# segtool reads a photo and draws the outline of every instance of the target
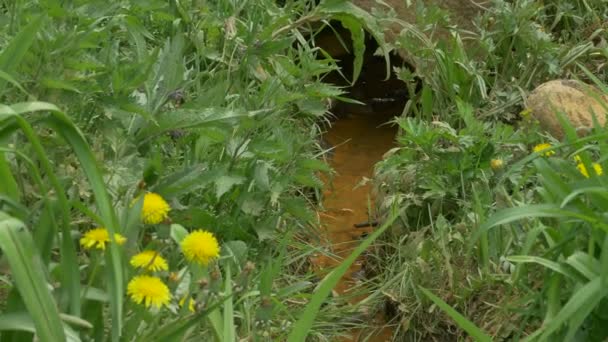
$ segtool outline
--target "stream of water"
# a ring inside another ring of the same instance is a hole
[[[396,112],[376,113],[367,113],[363,112],[346,115],[335,121],[323,137],[334,148],[330,163],[336,174],[332,179],[325,179],[323,199],[324,211],[320,213],[321,219],[321,230],[335,257],[319,256],[312,262],[321,270],[330,269],[338,265],[353,249],[359,243],[362,234],[369,233],[374,227],[358,228],[354,225],[374,222],[373,207],[374,200],[370,191],[374,166],[393,145],[397,130],[395,126],[387,122],[394,116]],[[358,279],[362,277],[364,260],[360,258],[350,268],[335,289],[336,295],[348,295]],[[390,341],[390,330],[386,329],[371,341]],[[350,337],[342,341],[359,341],[359,331],[353,331]],[[362,300],[361,296],[353,296],[351,301]]]

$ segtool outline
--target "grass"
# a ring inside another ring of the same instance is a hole
[[[2,276],[0,330],[2,339],[51,341],[191,340],[210,335],[223,342],[252,337],[257,341],[332,341],[354,329],[377,329],[364,314],[382,313],[395,332],[394,340],[601,340],[606,338],[606,266],[608,262],[605,174],[592,171],[594,162],[606,169],[606,132],[599,126],[588,137],[579,137],[562,117],[566,138],[560,142],[544,135],[525,108],[525,95],[547,79],[576,78],[593,84],[607,94],[606,6],[601,0],[492,1],[475,21],[475,29],[466,33],[455,30],[442,43],[433,43],[437,9],[416,5],[418,23],[406,26],[396,40],[385,42],[384,25],[399,23],[388,13],[368,13],[348,1],[186,1],[0,1],[0,202],[2,259],[11,270]],[[304,193],[323,190],[318,173],[332,172],[322,159],[322,124],[330,119],[327,102],[344,96],[347,90],[323,82],[326,74],[339,71],[340,63],[314,45],[314,35],[336,21],[353,37],[352,84],[362,74],[367,36],[378,42],[378,54],[387,60],[394,49],[409,53],[415,69],[386,67],[410,85],[409,101],[393,121],[399,126],[398,147],[375,167],[374,185],[383,224],[320,283],[309,266],[309,256],[318,252],[315,205]],[[371,295],[356,306],[329,294],[352,260],[365,251],[370,277],[359,288]],[[204,229],[219,242],[217,251],[210,240],[200,244],[211,263],[190,262],[183,253],[182,239],[196,229]],[[159,279],[158,306],[137,303],[129,283],[143,274]],[[167,268],[152,272],[131,266],[130,257],[144,250],[156,250],[167,262]],[[107,233],[103,251],[80,243],[84,234],[101,226]],[[159,195],[170,210],[136,199],[150,191]],[[547,157],[531,151],[539,143],[553,144],[555,154]],[[144,222],[141,215],[159,217],[155,222]],[[192,297],[193,310],[179,301]],[[127,238],[121,245],[116,233]]]

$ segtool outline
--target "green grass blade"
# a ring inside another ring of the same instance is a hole
[[[363,253],[384,231],[390,227],[397,217],[397,215],[393,213],[380,228],[376,230],[359,245],[344,261],[327,275],[320,284],[317,290],[314,294],[311,300],[307,305],[302,315],[295,324],[293,329],[288,338],[287,342],[303,342],[308,334],[317,315],[322,304],[337,284],[342,276],[346,273],[351,264],[355,261],[357,257]]]
[[[608,232],[608,224],[601,222],[594,218],[575,212],[562,209],[557,205],[553,204],[540,204],[538,205],[529,205],[525,207],[511,208],[505,209],[497,212],[486,221],[475,233],[472,240],[473,242],[477,241],[483,233],[497,226],[517,221],[524,219],[544,217],[547,218],[574,218],[587,221]]]
[[[23,223],[0,211],[0,247],[7,258],[16,284],[27,309],[33,319],[37,335],[41,341],[53,342],[66,340],[62,324],[57,307],[48,289],[46,280],[43,276],[45,272],[30,235]]]
[[[580,276],[567,267],[557,262],[540,257],[523,255],[521,256],[513,256],[507,257],[507,261],[518,263],[535,263],[543,266],[554,271],[564,275],[574,280],[581,281],[585,279]]]
[[[4,47],[2,53],[0,53],[0,69],[8,73],[9,72],[16,73],[16,69],[19,63],[21,62],[27,51],[34,42],[38,30],[42,27],[42,23],[44,18],[40,16],[31,20],[10,42],[8,46]],[[6,78],[0,78],[0,92],[1,94],[6,83]]]
[[[223,325],[223,342],[232,342],[236,341],[234,321],[234,315],[233,302],[231,299],[226,301],[223,307],[224,322]],[[231,297],[232,295],[232,286],[231,273],[230,262],[225,263],[225,286],[224,291],[226,296]]]
[[[419,287],[422,292],[447,314],[457,323],[459,327],[465,331],[476,341],[480,341],[484,342],[486,341],[491,342],[492,338],[486,334],[479,328],[473,323],[454,309],[448,304],[425,288]]]
[[[187,330],[198,324],[208,316],[212,312],[216,312],[223,306],[225,301],[232,300],[232,296],[227,296],[218,300],[218,302],[206,309],[182,319],[178,319],[170,323],[165,324],[149,333],[136,340],[139,342],[158,341],[165,341],[169,342],[175,341],[179,341]],[[220,336],[216,340],[221,341]]]
[[[12,109],[18,114],[31,112],[48,111],[52,114],[45,122],[58,132],[70,145],[78,158],[95,196],[96,203],[101,217],[112,238],[114,237],[114,233],[119,232],[116,216],[104,183],[101,173],[94,156],[84,136],[64,113],[52,104],[41,102],[29,102],[12,105]],[[119,248],[116,243],[110,243],[109,251],[106,255],[108,267],[108,275],[110,286],[109,292],[112,317],[112,334],[114,342],[119,340],[123,322],[122,313],[124,289],[125,283],[123,265]],[[69,297],[73,301],[79,302],[80,292],[78,287],[76,294]],[[79,282],[72,281],[70,282],[80,285]]]
[[[541,330],[544,330],[539,340],[549,340],[549,337],[564,324],[576,316],[587,316],[608,293],[608,289],[601,287],[601,278],[597,276],[597,278],[587,283],[572,295],[568,301],[556,316],[551,321],[547,322]],[[569,329],[578,328],[582,322],[578,318],[575,323],[579,326],[575,327],[571,325]]]
[[[17,124],[31,145],[33,150],[39,161],[41,169],[45,172],[57,196],[62,213],[61,220],[62,235],[66,237],[71,236],[70,221],[70,209],[65,190],[61,185],[54,171],[52,164],[48,158],[39,138],[31,126],[22,115],[30,111],[45,110],[56,107],[50,104],[38,105],[40,103],[34,102],[29,103],[19,103],[10,107],[6,106],[0,106],[0,119],[8,120],[13,119]],[[62,292],[62,297],[60,303],[61,308],[69,307],[69,313],[79,316],[80,314],[81,305],[80,300],[80,282],[73,279],[80,279],[80,271],[77,261],[76,249],[72,238],[61,239],[61,260],[63,281],[66,291]]]
[[[0,70],[0,80],[6,81],[14,86],[26,95],[30,95],[21,85],[21,84],[14,79],[11,75],[4,71]],[[1,91],[1,86],[0,89]]]
[[[5,156],[4,152],[0,152],[0,179],[2,179],[2,182],[0,182],[0,194],[3,194],[9,197],[16,202],[18,202],[20,198],[20,193],[15,179],[11,171],[8,163]]]
[[[49,118],[48,124],[56,130],[70,145],[78,158],[95,196],[96,204],[102,219],[112,238],[114,237],[114,233],[122,232],[118,226],[116,215],[109,196],[100,170],[96,160],[89,146],[81,132],[77,129],[65,114],[60,111],[53,111],[54,116]],[[110,285],[109,291],[112,314],[112,335],[114,341],[118,341],[122,327],[122,313],[125,282],[123,263],[120,252],[119,247],[116,243],[109,244],[109,253],[106,253],[107,264],[111,267],[107,268]]]

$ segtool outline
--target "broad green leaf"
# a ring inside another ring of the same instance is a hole
[[[170,229],[170,235],[173,240],[179,245],[182,241],[188,234],[188,232],[182,225],[178,224],[171,224]]]
[[[353,74],[351,84],[355,84],[359,76],[362,69],[364,59],[365,47],[365,36],[362,24],[359,20],[352,16],[348,15],[336,15],[333,19],[340,21],[344,27],[350,31],[351,37],[353,44],[354,56],[355,56],[353,64]]]
[[[246,180],[243,176],[238,176],[224,175],[215,180],[216,192],[216,197],[219,199],[234,186],[241,184]]]
[[[261,190],[270,190],[270,184],[268,172],[269,170],[269,166],[267,163],[259,161],[256,165],[254,173],[254,178],[257,185]]]
[[[248,248],[246,243],[242,241],[228,241],[222,244],[222,251],[224,255],[229,256],[231,261],[233,261],[233,264],[236,270],[239,265],[243,265],[247,260],[247,256]]]
[[[360,21],[369,34],[370,33],[378,43],[384,55],[386,66],[386,79],[390,78],[390,59],[384,39],[384,32],[379,24],[371,14],[356,5],[350,1],[338,0],[322,0],[315,10],[317,10],[321,13],[337,16],[349,16],[355,18]]]

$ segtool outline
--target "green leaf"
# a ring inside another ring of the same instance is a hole
[[[581,251],[576,251],[566,259],[566,263],[575,269],[588,279],[585,280],[591,280],[596,278],[600,276],[601,272],[601,266],[598,260],[597,260],[588,254]]]
[[[0,182],[0,194],[4,194],[13,200],[13,201],[18,202],[20,198],[20,194],[17,183],[11,171],[9,164],[6,159],[4,152],[0,152],[0,179],[2,179],[2,182]]]
[[[591,186],[587,187],[577,188],[565,197],[560,205],[561,208],[563,208],[573,200],[580,195],[585,194],[596,194],[608,200],[608,192],[605,187],[597,186]]]
[[[0,331],[25,331],[33,333],[36,333],[36,328],[34,323],[31,317],[28,313],[24,312],[16,312],[12,313],[5,313],[0,316]],[[67,325],[63,323],[63,328],[68,342],[77,342],[81,341],[77,333],[76,333]]]
[[[27,95],[31,95],[21,86],[21,84],[14,79],[11,75],[1,70],[0,71],[0,79],[4,79],[3,80],[8,82]]]
[[[236,176],[224,175],[215,180],[216,191],[216,195],[218,199],[222,197],[222,195],[229,191],[232,187],[236,185],[241,184],[247,179],[241,176]]]
[[[303,168],[310,170],[316,171],[331,172],[331,167],[326,163],[320,160],[316,159],[311,159],[307,158],[305,159],[301,159],[297,161],[297,166]]]
[[[480,237],[482,233],[487,231],[494,227],[520,220],[539,217],[556,218],[575,218],[587,221],[595,224],[606,231],[608,231],[608,225],[598,221],[596,218],[583,215],[579,213],[562,209],[558,205],[552,204],[540,204],[538,205],[529,205],[525,207],[511,208],[505,209],[497,212],[486,221],[477,231],[474,235],[472,241],[476,241]]]
[[[7,72],[9,75],[14,77],[17,72],[17,67],[24,57],[27,51],[33,43],[36,37],[37,32],[43,25],[44,17],[40,16],[30,20],[28,25],[25,26],[10,42],[7,46],[5,46],[0,54],[0,70]],[[0,81],[0,93],[2,93],[7,79],[3,78]]]
[[[53,115],[46,117],[46,123],[64,138],[73,149],[88,180],[94,195],[97,207],[105,226],[110,233],[110,237],[114,239],[114,234],[120,232],[112,203],[106,189],[100,169],[94,156],[82,134],[71,121],[67,115],[51,104],[43,102],[28,102],[15,104],[9,108],[14,112],[4,110],[0,111],[0,120],[2,115],[18,115],[29,112],[48,111]],[[116,243],[111,243],[105,254],[109,283],[110,306],[112,317],[112,341],[119,341],[123,320],[122,315],[124,288],[124,275],[123,264],[119,247]],[[64,271],[68,278],[66,285],[71,286],[69,296],[72,312],[80,311],[80,283],[72,280],[80,278],[69,273],[71,272],[78,275],[78,265],[72,240],[63,238],[62,257],[66,265]],[[42,150],[29,127],[23,121],[19,121],[32,143],[38,144],[38,150]],[[70,236],[69,223],[65,222],[64,227],[64,236]],[[54,177],[53,169],[49,165],[45,165],[45,170],[49,175]],[[60,201],[65,202],[62,206],[67,206],[67,200],[63,191],[60,195]],[[49,163],[43,151],[39,151],[39,156],[45,163]],[[69,217],[69,212],[62,215],[66,221]],[[52,183],[59,183],[55,178]],[[59,187],[58,192],[63,190]],[[22,119],[17,116],[18,121]]]
[[[287,198],[282,201],[283,208],[286,212],[292,215],[296,218],[304,221],[309,222],[314,219],[313,213],[309,210],[307,202],[301,198]]]
[[[583,286],[574,293],[555,317],[544,325],[540,330],[542,333],[540,340],[549,340],[552,333],[553,333],[561,327],[569,320],[578,315],[587,316],[599,303],[608,293],[608,289],[601,286],[601,278],[597,277]],[[579,318],[570,326],[570,330],[578,328],[582,322]]]
[[[42,85],[48,88],[52,89],[56,89],[67,90],[75,93],[80,94],[81,92],[76,86],[64,80],[53,79],[47,78],[45,78],[40,81]]]
[[[38,158],[41,169],[45,172],[48,179],[53,189],[56,193],[61,211],[61,233],[65,236],[71,236],[70,221],[70,211],[69,204],[65,191],[60,182],[38,136],[31,125],[22,115],[29,112],[48,111],[55,113],[59,113],[57,107],[51,104],[40,102],[27,102],[25,103],[17,103],[9,107],[0,105],[0,120],[15,122],[17,127],[19,127],[29,142],[33,151]],[[80,282],[73,281],[73,279],[80,279],[80,269],[77,262],[76,250],[73,239],[66,238],[61,240],[61,264],[64,289],[61,293],[60,307],[64,308],[69,305],[69,312],[76,315],[80,314],[81,307],[80,298]],[[53,233],[57,234],[60,232],[56,231]],[[52,228],[57,228],[53,224]]]
[[[236,341],[236,338],[234,322],[234,312],[233,303],[232,299],[229,299],[224,302],[223,311],[223,337],[222,341],[227,342],[232,342]],[[233,286],[231,278],[232,277],[230,263],[225,264],[225,281],[224,292],[227,297],[232,297],[232,288]]]
[[[584,280],[582,278],[570,269],[559,263],[540,257],[523,255],[521,256],[511,256],[506,259],[511,262],[520,263],[535,263],[543,266],[554,271],[562,274],[574,280]]]
[[[188,232],[182,225],[178,224],[171,224],[170,229],[170,235],[173,240],[179,245],[188,234]]]
[[[365,36],[363,28],[361,22],[352,16],[344,15],[336,15],[333,19],[340,21],[344,27],[350,31],[353,44],[354,56],[355,56],[353,64],[353,76],[351,84],[355,84],[359,76],[362,69],[364,59],[365,47]]]
[[[486,341],[491,342],[492,338],[486,334],[479,328],[473,323],[454,309],[448,304],[425,288],[419,287],[422,292],[447,314],[457,323],[459,327],[468,333],[475,341],[479,341],[484,342]]]
[[[137,341],[139,342],[158,341],[180,341],[183,334],[189,329],[197,325],[208,316],[209,316],[210,312],[217,312],[216,310],[220,308],[224,305],[224,302],[232,298],[231,296],[225,296],[209,307],[184,318],[182,317],[171,322],[163,324],[158,326],[158,330],[153,328],[151,332],[141,336]],[[217,335],[219,340],[221,335]]]
[[[340,0],[322,0],[316,9],[323,14],[329,14],[338,18],[342,17],[351,17],[361,22],[366,31],[371,34],[378,43],[384,55],[386,66],[386,79],[390,78],[390,58],[385,43],[383,30],[373,16],[369,13],[356,5],[350,1]]]
[[[5,212],[0,212],[0,247],[7,258],[15,281],[25,305],[33,320],[36,328],[36,333],[41,340],[50,342],[57,341],[62,341],[66,339],[57,307],[48,289],[47,282],[44,277],[45,271],[35,248],[30,234],[23,223],[9,216]]]
[[[245,263],[247,259],[247,254],[248,248],[246,242],[235,240],[237,241],[230,241],[223,243],[222,247],[222,251],[224,255],[229,256],[232,261],[235,268],[239,265],[241,265]]]
[[[269,165],[265,162],[259,161],[256,165],[254,173],[254,178],[257,185],[261,190],[266,190],[266,191],[270,190],[270,184],[268,172],[269,170]]]

